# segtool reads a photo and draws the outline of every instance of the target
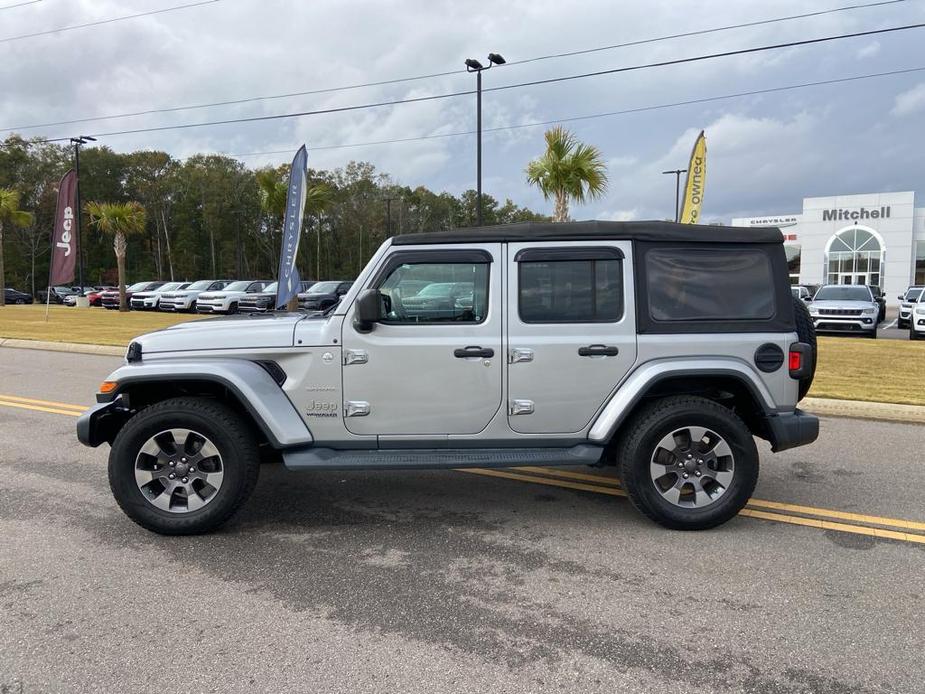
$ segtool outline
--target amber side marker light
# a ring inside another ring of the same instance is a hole
[[[108,394],[116,390],[117,382],[111,381],[105,381],[100,384],[99,391],[102,394]]]

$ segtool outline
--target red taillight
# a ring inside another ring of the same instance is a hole
[[[791,372],[799,371],[802,367],[803,353],[799,351],[790,350],[789,355],[788,367]]]

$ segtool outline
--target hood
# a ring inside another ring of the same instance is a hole
[[[183,297],[198,296],[206,290],[175,290],[163,294],[164,297],[175,298]]]
[[[254,349],[293,346],[295,325],[307,317],[300,313],[261,314],[238,315],[186,322],[137,337],[134,341],[142,344],[142,354],[183,351],[202,351],[226,349]]]
[[[877,306],[876,302],[872,301],[828,300],[813,301],[809,307],[816,308],[841,309],[847,309],[862,310]]]
[[[310,293],[306,292],[298,294],[298,299],[302,301],[313,301],[325,299],[329,299],[338,297],[337,293]]]

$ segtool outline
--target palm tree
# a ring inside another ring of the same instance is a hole
[[[32,223],[33,216],[28,212],[19,209],[20,193],[10,188],[0,187],[0,306],[5,306],[5,274],[3,248],[3,228],[6,223],[19,227],[25,227]]]
[[[580,204],[603,196],[606,191],[608,181],[606,167],[600,152],[596,147],[579,142],[575,136],[561,126],[557,126],[545,132],[546,151],[541,157],[530,162],[526,169],[528,182],[538,186],[545,199],[554,198],[555,202],[553,221],[562,222],[569,220],[569,204],[571,199]]]
[[[85,209],[90,219],[90,225],[96,227],[99,231],[114,235],[113,247],[116,256],[118,272],[120,303],[119,311],[123,312],[128,310],[125,293],[125,257],[127,245],[126,236],[144,232],[146,221],[146,211],[140,203],[132,201],[124,203],[87,202]]]

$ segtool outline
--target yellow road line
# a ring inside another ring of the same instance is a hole
[[[892,539],[914,543],[925,544],[925,536],[878,528],[873,528],[823,520],[813,519],[754,510],[746,508],[739,512],[739,515],[778,522],[813,527],[825,530],[831,530],[888,539]]]
[[[61,409],[16,402],[7,401],[0,399],[0,406],[14,408],[64,415],[68,415],[76,417],[80,415],[82,411]]]
[[[89,406],[71,404],[23,397],[5,394],[0,393],[0,400],[18,402],[57,408],[62,409],[78,410],[83,413]]]
[[[925,535],[921,535],[880,528],[874,528],[814,518],[807,518],[746,508],[739,512],[741,516],[770,521],[849,533],[886,539],[925,544]],[[600,486],[551,478],[486,469],[459,469],[458,471],[531,483],[578,490],[614,496],[627,496],[624,491],[614,486]],[[554,472],[543,468],[512,468],[522,470],[537,469],[547,473]],[[574,475],[592,476],[581,473],[569,473]],[[611,479],[607,481],[612,485],[616,481]],[[559,474],[567,471],[555,470]]]
[[[491,469],[462,468],[457,471],[469,473],[509,479],[526,482],[543,484],[545,485],[592,492],[609,495],[626,497],[626,493],[618,489],[603,487],[548,478],[543,478]]]
[[[825,518],[925,531],[925,523],[900,519],[867,515],[752,498],[739,515],[771,521],[909,542],[925,544],[925,536],[916,534],[881,528],[874,528],[832,521]],[[619,487],[620,483],[616,478],[553,468],[525,466],[512,468],[513,472],[490,469],[459,469],[462,472],[614,496],[626,497],[626,493]],[[0,394],[0,406],[73,416],[78,416],[85,410],[86,406]],[[773,511],[785,511],[817,517],[809,518],[765,511],[756,509],[769,509]]]
[[[748,507],[773,511],[783,511],[825,518],[877,525],[891,526],[908,530],[925,531],[925,522],[921,522],[902,519],[847,512],[830,509],[753,498],[748,501]],[[557,477],[576,479],[619,487],[620,483],[618,479],[614,477],[587,474],[551,468],[531,467],[513,468],[522,471]]]

